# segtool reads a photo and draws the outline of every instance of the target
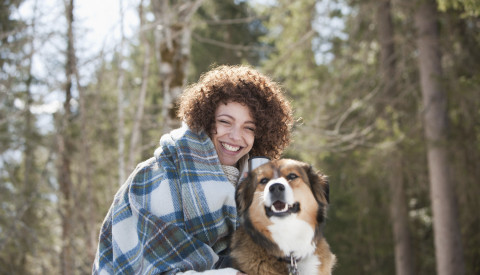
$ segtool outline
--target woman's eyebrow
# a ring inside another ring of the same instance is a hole
[[[220,114],[215,117],[218,117],[225,116],[231,119],[234,119],[231,115],[227,114]]]

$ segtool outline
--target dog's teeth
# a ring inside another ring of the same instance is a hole
[[[283,212],[281,210],[277,210],[275,207],[275,206],[272,205],[271,208],[272,211],[276,213]]]
[[[288,211],[289,207],[289,205],[287,204],[285,204],[284,208],[280,210],[277,210],[273,204],[270,209],[274,212],[276,213],[280,213]]]

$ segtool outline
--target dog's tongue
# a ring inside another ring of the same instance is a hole
[[[275,210],[280,211],[284,209],[285,207],[285,203],[280,201],[275,201],[273,204],[273,205],[275,209]]]

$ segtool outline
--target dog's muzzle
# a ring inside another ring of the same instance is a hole
[[[286,184],[278,183],[267,184],[266,189],[269,203],[270,201],[272,205],[266,205],[265,209],[267,217],[277,216],[279,217],[286,216],[290,214],[300,212],[300,206],[298,202],[290,204],[288,203],[289,191],[291,192],[291,190],[286,190]],[[293,198],[289,199],[293,201]]]

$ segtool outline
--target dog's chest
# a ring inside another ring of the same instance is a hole
[[[292,253],[298,258],[305,258],[314,253],[316,247],[313,240],[314,236],[314,231],[311,225],[304,221],[295,217],[298,215],[291,215],[287,217],[279,218],[274,217],[270,220],[274,223],[268,227],[268,228],[272,235],[273,240],[286,255],[290,255]]]
[[[297,263],[298,269],[298,274],[301,275],[309,275],[318,274],[318,269],[321,263],[318,258],[314,255],[311,255],[301,260]]]

